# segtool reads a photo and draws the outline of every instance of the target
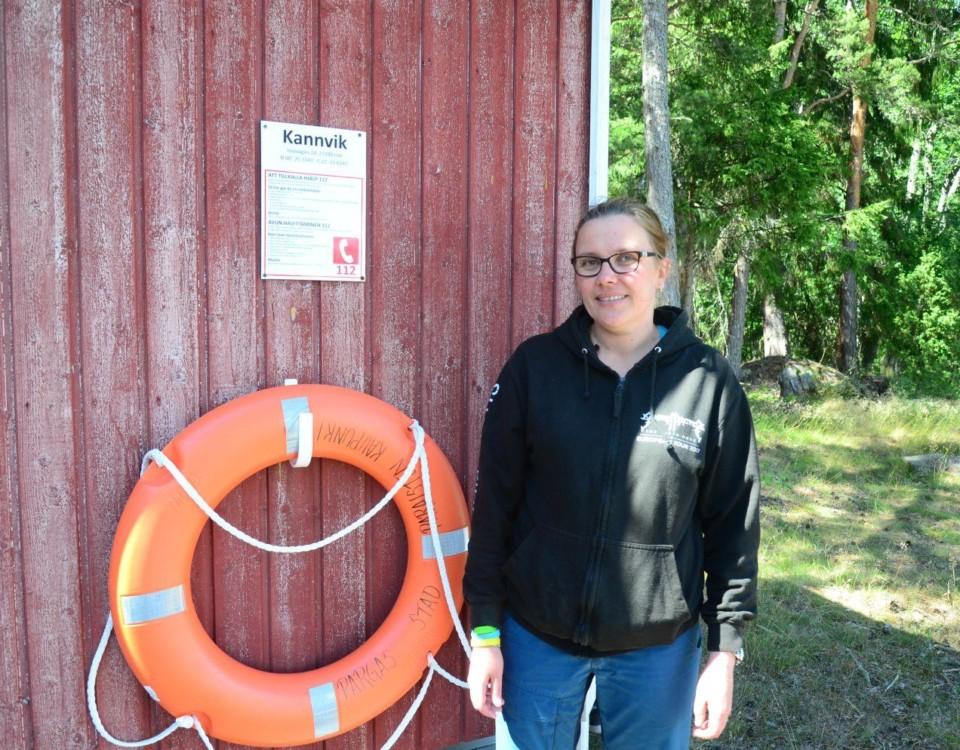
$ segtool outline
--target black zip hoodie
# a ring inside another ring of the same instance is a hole
[[[756,613],[756,578],[759,535],[759,471],[748,401],[726,360],[692,333],[685,312],[666,306],[655,311],[654,322],[669,329],[658,345],[622,378],[599,360],[589,337],[590,317],[581,305],[557,330],[525,340],[506,363],[492,392],[483,426],[474,517],[464,584],[473,625],[498,625],[505,606],[525,625],[554,642],[592,651],[616,651],[669,643],[703,617],[708,626],[708,650],[739,650],[743,626]]]

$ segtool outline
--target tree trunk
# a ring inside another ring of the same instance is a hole
[[[858,287],[856,273],[852,268],[843,272],[841,284],[840,334],[838,367],[842,372],[852,375],[857,374],[858,356],[857,334],[858,320]],[[851,240],[844,240],[844,245],[852,244],[855,250],[856,242]]]
[[[696,285],[695,241],[692,232],[686,231],[684,235],[684,256],[681,275],[682,301],[682,308],[688,313],[689,323],[692,330],[696,331],[695,299]]]
[[[776,304],[775,295],[769,291],[764,298],[763,338],[764,346],[764,356],[787,356],[787,337],[782,313]],[[792,84],[799,57],[801,47],[809,29],[809,21],[811,14],[816,8],[818,0],[811,0],[804,18],[803,26],[794,46],[791,56],[791,65],[783,81],[782,89],[787,89]],[[786,0],[775,0],[775,27],[774,44],[782,41],[785,35]],[[774,223],[774,217],[767,216],[768,225]]]
[[[906,197],[911,198],[916,191],[916,179],[919,168],[922,145],[921,137],[918,134],[913,140],[911,157],[909,165],[906,192]]]
[[[790,64],[785,74],[782,84],[782,89],[788,89],[792,84],[798,65],[801,49],[809,30],[811,19],[816,12],[818,6],[819,0],[809,0],[804,12],[804,16],[801,29],[792,48]]]
[[[932,141],[938,129],[938,124],[933,122],[921,138],[919,134],[914,138],[908,174],[906,197],[911,198],[916,194],[922,192],[928,195],[928,188],[927,181],[933,170],[929,160],[929,154],[932,147]],[[921,167],[921,160],[923,165],[924,180],[918,188],[917,184],[918,177]]]
[[[749,260],[744,252],[740,252],[734,270],[734,290],[727,341],[727,349],[726,356],[738,378],[741,372],[749,276]]]
[[[773,293],[768,293],[764,299],[764,320],[763,331],[764,357],[779,356],[788,356],[787,337],[782,313],[776,303]]]
[[[774,0],[775,20],[775,25],[774,44],[779,43],[784,39],[785,35],[787,0]]]
[[[663,303],[676,306],[680,304],[670,140],[670,123],[668,89],[667,30],[667,0],[643,0],[643,109],[644,113],[647,192],[647,203],[658,215],[668,238],[668,254],[672,267],[661,296]]]
[[[960,167],[953,174],[952,178],[948,175],[944,182],[938,202],[937,209],[937,213],[943,213],[946,209],[947,204],[960,186]]]
[[[839,368],[847,374],[855,374],[858,368],[857,328],[858,324],[858,292],[856,274],[852,267],[844,271],[842,281],[840,307]],[[867,106],[859,91],[854,91],[850,133],[850,165],[845,204],[847,211],[859,209],[861,204],[861,190],[863,167]],[[866,13],[868,24],[865,40],[869,46],[873,44],[876,26],[878,0],[866,0]],[[843,242],[846,253],[852,256],[857,252],[857,241],[845,235]],[[869,66],[871,57],[869,51],[860,62],[861,67]]]

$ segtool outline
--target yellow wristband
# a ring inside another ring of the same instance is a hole
[[[471,647],[476,648],[501,647],[501,640],[499,637],[493,638],[483,638],[471,637]]]

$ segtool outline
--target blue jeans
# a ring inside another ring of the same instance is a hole
[[[692,627],[671,644],[593,658],[572,655],[543,642],[506,614],[502,628],[502,650],[504,658],[503,715],[513,747],[518,750],[573,750],[578,740],[581,713],[590,678],[595,676],[601,721],[604,750],[686,750],[690,744],[693,702],[700,660],[700,628]]]

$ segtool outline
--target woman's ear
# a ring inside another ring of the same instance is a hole
[[[664,257],[660,261],[658,270],[659,278],[659,290],[662,291],[664,287],[672,265],[670,258]]]

